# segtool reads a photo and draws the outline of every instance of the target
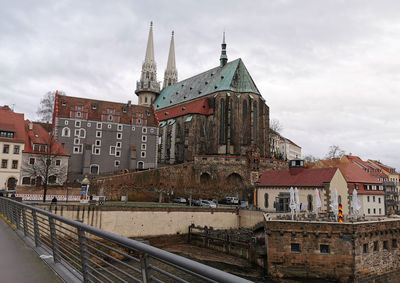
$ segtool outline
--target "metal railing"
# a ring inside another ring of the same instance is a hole
[[[9,199],[0,197],[0,212],[13,228],[22,232],[24,236],[33,239],[35,247],[40,247],[51,253],[55,264],[61,264],[74,273],[78,273],[78,279],[84,282],[209,282],[251,282],[247,280],[194,261],[128,238],[123,237],[49,212],[44,210]]]

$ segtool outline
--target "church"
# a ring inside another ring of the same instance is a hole
[[[142,68],[140,80],[137,84],[136,94],[140,105],[153,107],[159,126],[159,142],[158,163],[163,164],[175,164],[193,161],[197,158],[205,156],[247,157],[251,160],[252,166],[256,166],[260,159],[270,157],[269,142],[269,109],[241,58],[229,62],[226,50],[225,32],[223,36],[221,52],[218,66],[189,78],[179,81],[175,58],[174,33],[172,33],[167,66],[164,75],[162,89],[157,79],[157,68],[154,56],[153,28],[151,23],[148,39],[145,58]]]

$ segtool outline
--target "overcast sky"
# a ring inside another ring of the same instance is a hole
[[[284,128],[282,134],[301,146],[303,153],[324,157],[330,145],[336,144],[346,151],[365,159],[376,159],[400,169],[400,1],[289,1],[158,1],[98,0],[88,1],[39,0],[23,1],[2,1],[0,12],[0,104],[14,105],[15,111],[25,113],[27,119],[35,119],[40,98],[48,91],[60,89],[68,95],[123,102],[138,100],[134,92],[144,57],[150,20],[154,22],[155,55],[158,67],[158,80],[162,80],[166,65],[171,31],[175,30],[175,49],[179,79],[184,79],[219,65],[220,46],[223,30],[226,31],[227,50],[229,61],[241,57],[270,108],[270,116],[279,120]]]

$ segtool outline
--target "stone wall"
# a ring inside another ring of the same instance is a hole
[[[131,207],[94,206],[84,205],[39,205],[37,206],[70,219],[79,220],[86,224],[126,237],[141,237],[180,234],[187,234],[190,224],[212,227],[216,229],[237,229],[239,224],[238,217],[238,210],[234,209],[214,209],[192,208],[165,208]]]
[[[273,221],[266,221],[266,245],[268,256],[268,274],[275,277],[319,278],[335,280],[341,282],[361,282],[377,280],[381,282],[397,282],[395,276],[399,271],[400,264],[398,260],[400,253],[397,243],[400,233],[400,220],[375,221],[355,223],[307,222],[285,221]],[[364,250],[364,243],[367,248]],[[374,243],[376,248],[374,251]]]
[[[278,160],[261,158],[256,166],[250,164],[247,158],[235,156],[220,156],[196,156],[194,162],[190,162],[177,165],[163,167],[156,169],[120,174],[103,177],[98,177],[92,180],[91,189],[91,194],[105,195],[110,200],[119,200],[121,196],[131,192],[146,191],[151,191],[157,194],[161,193],[181,197],[200,197],[221,199],[226,196],[235,196],[238,194],[241,199],[251,200],[253,196],[253,183],[258,180],[258,176],[266,170],[275,170],[288,168],[288,163]]]

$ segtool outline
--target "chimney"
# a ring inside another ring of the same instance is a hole
[[[33,123],[31,122],[29,122],[28,127],[29,130],[33,130]]]

